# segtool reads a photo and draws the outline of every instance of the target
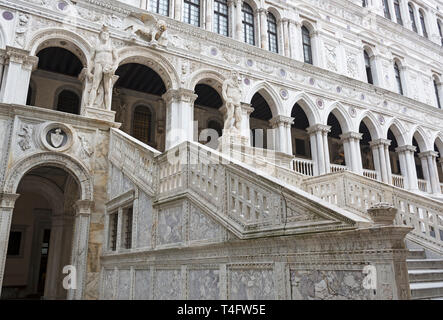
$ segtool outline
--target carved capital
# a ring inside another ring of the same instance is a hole
[[[251,105],[250,103],[245,103],[243,102],[242,101],[241,106],[242,111],[246,112],[248,116],[254,111],[254,109]]]
[[[17,199],[20,195],[18,194],[4,193],[0,193],[0,208],[11,209],[13,209],[16,201]]]
[[[363,134],[358,132],[353,132],[349,131],[351,132],[347,132],[340,135],[340,139],[343,141],[354,139],[359,140],[363,139],[362,138]]]
[[[369,143],[371,147],[377,147],[381,145],[385,146],[385,145],[389,147],[391,143],[391,140],[387,139],[380,138],[380,139],[373,140],[369,142]]]
[[[5,64],[8,64],[12,62],[15,63],[22,64],[24,68],[28,69],[33,70],[37,67],[38,61],[38,57],[29,55],[29,51],[13,47],[7,46],[5,52]]]
[[[79,200],[75,202],[76,215],[79,216],[90,216],[92,209],[93,211],[94,206],[94,202],[90,200]]]
[[[404,146],[400,146],[395,149],[396,152],[398,153],[407,152],[407,151],[411,152],[415,152],[417,148],[415,146],[411,145],[402,145]]]
[[[327,125],[320,124],[316,124],[307,128],[306,130],[308,134],[314,134],[317,132],[326,133],[330,132],[331,126]]]
[[[179,102],[194,103],[198,96],[195,94],[193,90],[185,89],[182,88],[178,89],[170,89],[163,95],[162,96],[163,99],[166,103]]]
[[[270,123],[273,128],[278,126],[280,125],[291,126],[294,122],[294,118],[281,115],[277,115],[270,120]]]
[[[389,203],[378,203],[373,206],[367,210],[368,213],[374,223],[380,225],[393,225],[395,217],[397,213],[397,208],[396,208]]]
[[[427,150],[429,151],[425,151],[418,154],[419,158],[427,158],[429,156],[433,157],[434,159],[438,157],[439,153],[435,151],[431,150]]]

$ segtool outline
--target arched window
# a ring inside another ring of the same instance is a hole
[[[395,0],[393,1],[395,13],[397,22],[398,24],[403,25],[402,19],[401,15],[400,6],[399,0]]]
[[[385,17],[386,18],[390,20],[391,18],[390,10],[389,9],[388,0],[382,0],[383,2],[384,15]]]
[[[302,26],[301,30],[302,32],[302,39],[304,58],[304,62],[306,63],[313,64],[312,52],[311,37],[310,32],[306,26]]]
[[[439,83],[438,83],[436,78],[433,79],[433,80],[435,95],[437,101],[437,105],[439,109],[442,109],[440,98],[439,89]]]
[[[184,12],[183,21],[186,23],[199,27],[200,25],[200,0],[184,0]]]
[[[367,78],[368,83],[373,84],[373,78],[371,64],[371,60],[366,50],[364,52],[365,67]]]
[[[64,90],[60,92],[58,96],[56,110],[64,112],[74,114],[79,114],[80,104],[80,99],[78,95],[72,91],[68,90]]]
[[[408,6],[410,18],[412,24],[412,28],[414,32],[418,32],[417,30],[417,26],[416,24],[414,10],[411,3],[409,3]]]
[[[134,109],[133,118],[133,137],[147,144],[147,143],[151,142],[152,119],[152,115],[151,111],[148,107],[140,105]]]
[[[149,3],[149,11],[155,13],[166,16],[169,16],[169,0],[150,0]]]
[[[275,16],[271,13],[268,13],[267,17],[268,29],[268,41],[269,51],[273,52],[278,53],[278,41],[277,28],[277,24]]]
[[[401,77],[400,70],[398,65],[396,61],[394,64],[395,77],[397,85],[397,90],[399,94],[403,95],[403,91]]]
[[[437,21],[437,23],[438,29],[441,40],[441,44],[443,47],[443,29],[442,22],[439,18]]]
[[[362,0],[362,7],[367,7],[367,0]]]
[[[228,36],[229,16],[229,12],[228,7],[227,0],[215,0],[214,3],[214,31],[219,34],[223,35]]]
[[[255,31],[254,16],[252,8],[247,4],[248,3],[243,2],[242,10],[243,16],[243,21],[242,19],[243,24],[244,40],[247,44],[255,45]]]
[[[422,28],[423,34],[424,37],[428,38],[424,16],[424,14],[422,10],[419,10],[420,23]]]

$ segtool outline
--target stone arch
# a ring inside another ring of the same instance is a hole
[[[30,55],[34,56],[43,49],[50,47],[59,47],[68,50],[78,57],[85,67],[89,65],[91,52],[92,52],[92,47],[89,42],[77,33],[68,30],[57,28],[47,28],[35,32],[25,48],[25,49],[30,51]]]
[[[434,141],[434,143],[437,147],[438,151],[440,155],[440,157],[443,157],[443,133],[441,132],[439,132],[435,138]]]
[[[270,13],[276,18],[277,22],[278,23],[282,18],[282,16],[278,9],[274,6],[272,5],[268,5],[266,8],[266,10]]]
[[[316,106],[314,102],[309,95],[308,96],[305,92],[301,92],[294,97],[289,105],[290,110],[289,111],[288,115],[289,117],[291,113],[293,108],[293,106],[298,103],[305,113],[309,121],[309,125],[311,126],[313,125],[321,122],[320,117],[320,115]]]
[[[402,124],[398,119],[395,118],[391,120],[391,122],[386,126],[386,130],[383,134],[383,137],[387,138],[388,134],[388,131],[391,130],[397,141],[399,147],[400,146],[407,145],[409,140],[408,140],[406,136],[407,132],[405,128]],[[412,140],[411,138],[411,142],[412,144]]]
[[[378,122],[376,118],[373,113],[367,111],[362,114],[357,123],[358,127],[362,121],[364,123],[369,130],[369,131],[371,135],[371,139],[374,140],[381,138],[382,138],[381,128],[378,124]]]
[[[161,78],[165,84],[166,90],[179,88],[179,78],[177,73],[174,67],[167,59],[162,56],[152,52],[150,49],[137,46],[138,47],[134,47],[125,47],[121,49],[117,52],[119,58],[118,62],[118,66],[130,63],[134,63],[144,65],[150,68],[156,72]]]
[[[218,72],[214,70],[207,69],[205,70],[200,70],[191,75],[189,82],[188,81],[187,88],[190,90],[194,90],[197,84],[205,84],[210,86],[218,92],[222,98],[222,87],[225,80],[225,76]]]
[[[92,201],[93,199],[93,182],[89,172],[80,162],[65,154],[54,152],[43,152],[41,153],[37,153],[23,159],[14,164],[7,174],[5,181],[4,192],[9,193],[16,193],[18,185],[22,179],[30,170],[43,166],[52,166],[60,168],[67,171],[73,176],[80,188],[80,199]]]
[[[343,133],[349,132],[354,130],[353,125],[353,123],[344,106],[339,102],[333,102],[329,107],[327,111],[325,114],[324,124],[327,124],[327,120],[329,116],[331,112],[337,119],[338,120]]]
[[[272,115],[274,117],[278,115],[283,115],[283,108],[279,96],[271,86],[265,81],[261,81],[252,88],[248,93],[245,100],[249,104],[253,97],[256,93],[260,93],[266,101],[271,109]]]
[[[428,141],[427,136],[423,128],[419,126],[418,126],[411,130],[412,134],[410,138],[411,145],[412,143],[413,137],[416,140],[420,149],[420,152],[428,151],[429,150],[433,150],[433,145],[431,149],[430,145],[429,147],[430,141]]]

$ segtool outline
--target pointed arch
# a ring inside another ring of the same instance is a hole
[[[278,115],[283,115],[283,108],[280,97],[270,85],[266,81],[261,81],[254,86],[249,92],[245,99],[245,101],[249,103],[253,97],[256,93],[260,93],[266,101],[271,109],[272,115],[274,117]]]
[[[443,133],[441,132],[439,132],[436,136],[434,140],[433,146],[434,145],[436,145],[441,158],[443,155]]]
[[[345,108],[340,102],[336,101],[331,104],[325,113],[324,125],[325,124],[327,124],[327,120],[331,112],[337,119],[338,120],[341,127],[343,133],[345,133],[351,131],[355,131],[355,127],[354,129],[352,122],[353,123],[350,117]]]
[[[395,118],[394,117],[386,127],[386,131],[383,133],[383,137],[387,138],[388,134],[388,131],[391,130],[394,136],[397,141],[399,147],[400,146],[406,145],[412,143],[412,138],[410,143],[408,143],[409,141],[407,138],[407,132],[404,126],[398,119]]]
[[[296,95],[291,101],[289,105],[290,110],[289,111],[288,116],[290,116],[293,108],[295,104],[299,104],[308,118],[310,126],[321,122],[320,117],[319,111],[311,97],[304,92],[301,92]]]
[[[426,132],[424,130],[421,126],[418,126],[411,130],[413,133],[411,137],[411,143],[412,145],[412,140],[414,137],[417,142],[420,149],[420,152],[428,151],[429,150],[433,150],[433,145],[432,148],[429,146],[429,142],[427,138]]]
[[[372,141],[373,140],[379,139],[383,137],[383,135],[381,131],[381,127],[378,124],[378,122],[376,118],[372,112],[366,111],[360,117],[357,123],[359,126],[361,122],[365,122],[364,123],[369,130],[371,137]]]

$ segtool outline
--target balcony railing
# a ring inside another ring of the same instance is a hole
[[[305,175],[309,176],[313,176],[313,161],[311,160],[298,158],[294,158],[291,162],[291,168],[296,172]]]
[[[342,165],[334,164],[331,163],[330,166],[330,170],[332,173],[337,172],[349,171],[347,167]]]
[[[400,175],[398,175],[392,174],[392,184],[397,187],[402,188],[404,188],[404,177]]]
[[[363,174],[364,176],[374,180],[377,180],[377,172],[374,170],[367,169],[363,169]]]
[[[419,190],[423,192],[427,192],[427,181],[422,179],[418,179],[418,186]]]

